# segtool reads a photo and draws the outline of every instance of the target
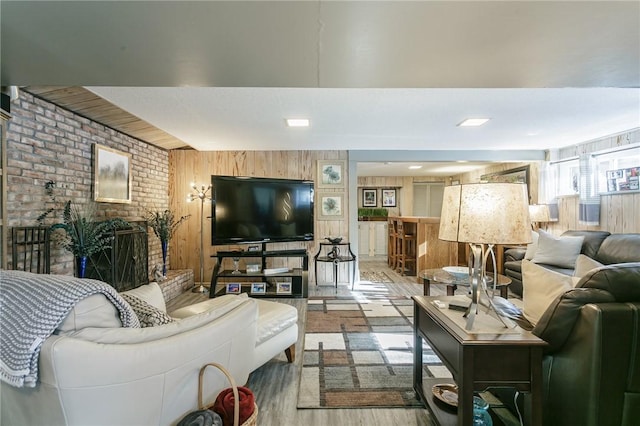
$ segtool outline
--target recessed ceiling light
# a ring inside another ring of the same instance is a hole
[[[310,123],[309,119],[299,118],[289,118],[285,120],[288,127],[309,127]]]
[[[410,169],[420,169],[423,167],[420,165],[413,165],[411,166],[407,167]]]
[[[489,118],[468,118],[458,124],[458,127],[465,127],[480,126],[484,124],[490,120]]]

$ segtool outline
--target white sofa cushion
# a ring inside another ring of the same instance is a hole
[[[529,245],[528,243],[525,254],[524,259],[528,260],[532,260],[534,257],[537,250],[538,245],[539,235],[537,232],[533,231],[531,233],[532,237],[532,241]]]
[[[164,312],[167,313],[166,307],[165,300],[160,287],[156,282],[152,282],[148,284],[140,286],[134,289],[123,292],[121,294],[128,294],[136,297],[143,300],[159,309]]]
[[[236,303],[239,300],[247,300],[248,298],[247,292],[237,295],[225,295],[217,297],[198,303],[186,306],[182,308],[170,312],[170,316],[174,318],[185,318],[205,312],[220,309],[227,309],[230,302]]]
[[[551,303],[560,295],[574,287],[578,280],[577,278],[559,273],[540,266],[528,260],[522,260],[522,267],[523,297],[523,314],[528,321],[534,326]]]
[[[195,329],[205,324],[216,320],[244,303],[257,303],[254,299],[232,295],[209,300],[205,302],[212,302],[224,298],[224,303],[216,303],[212,309],[204,311],[198,314],[179,319],[171,323],[153,327],[133,329],[129,328],[106,329],[90,328],[85,328],[69,335],[71,337],[86,340],[98,343],[111,344],[131,344],[147,342],[158,340]]]
[[[603,264],[585,255],[581,254],[577,258],[573,276],[576,277],[581,278],[585,275],[590,271],[597,268],[604,266]]]
[[[80,300],[74,307],[56,330],[55,334],[68,334],[86,328],[118,328],[122,327],[118,312],[114,305],[102,294],[95,294]],[[143,300],[153,306],[166,313],[166,307],[163,295],[161,290],[157,283],[153,282],[119,294],[128,294]]]
[[[295,307],[281,303],[262,300],[258,300],[259,319],[256,342],[257,346],[295,324],[297,324],[298,312]]]
[[[79,301],[71,310],[67,316],[58,327],[55,334],[65,334],[88,327],[105,328],[118,328],[123,326],[120,320],[118,311],[114,305],[110,302],[104,294],[94,294]]]

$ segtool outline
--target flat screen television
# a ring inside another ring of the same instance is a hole
[[[222,176],[212,175],[212,245],[221,245],[264,242],[309,241],[314,239],[314,187],[312,181],[269,178]]]

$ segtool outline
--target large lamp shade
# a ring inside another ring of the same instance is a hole
[[[525,184],[509,183],[480,183],[474,184],[457,185],[445,187],[443,199],[443,204],[440,222],[439,236],[441,240],[473,243],[480,244],[523,244],[531,242],[531,236],[527,189]]]

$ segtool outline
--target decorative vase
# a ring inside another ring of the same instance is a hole
[[[80,278],[85,278],[87,261],[87,256],[78,256],[80,257],[76,257],[77,277]]]
[[[168,245],[168,241],[161,241],[162,253],[163,270],[162,268],[163,277],[164,276],[166,277],[167,268],[166,270],[166,261]]]

